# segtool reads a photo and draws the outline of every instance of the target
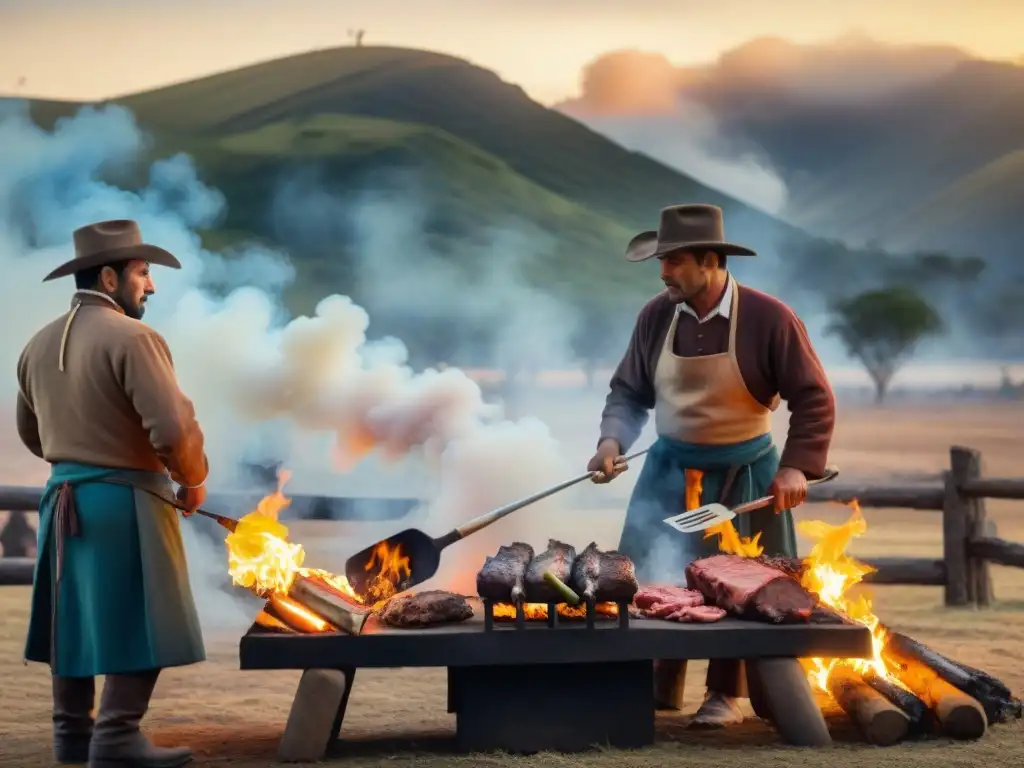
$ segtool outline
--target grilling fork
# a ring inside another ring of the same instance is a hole
[[[730,509],[720,503],[713,503],[673,516],[664,519],[664,523],[683,533],[696,533],[733,519],[738,515],[766,507],[773,502],[774,496],[765,496]],[[823,477],[807,482],[808,487],[828,482],[838,476],[840,470],[835,466],[828,466]]]

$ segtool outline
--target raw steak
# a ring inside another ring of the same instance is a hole
[[[524,579],[527,566],[534,556],[534,549],[528,544],[516,542],[508,546],[501,546],[495,556],[487,557],[483,566],[477,576],[477,592],[480,597],[498,602],[516,602],[524,597]]]
[[[682,622],[717,622],[727,614],[724,610],[715,606],[704,605],[704,596],[698,591],[675,586],[649,586],[640,589],[634,599],[639,615],[646,618],[653,618]]]
[[[686,569],[687,585],[700,591],[708,601],[737,616],[760,619],[778,623],[805,622],[810,619],[816,606],[816,600],[792,577],[777,569],[755,560],[732,555],[715,555],[694,561]]]
[[[549,570],[557,578],[565,584],[569,583],[572,565],[576,557],[575,549],[570,545],[551,539],[546,550],[532,559],[529,563],[525,577],[525,592],[527,601],[541,603],[554,602],[559,603],[564,602],[564,598],[543,576],[545,570]]]
[[[464,597],[448,592],[436,590],[398,595],[390,599],[383,608],[380,614],[381,621],[389,626],[400,627],[422,627],[463,621],[473,616],[473,609]]]
[[[704,605],[704,596],[699,591],[676,586],[646,586],[639,589],[634,598],[635,605],[642,610],[651,609],[657,604]]]
[[[597,602],[631,602],[639,587],[636,577],[634,565],[630,558],[615,551],[602,552],[597,548],[596,543],[591,543],[576,558],[572,566],[570,578],[570,586],[583,600]]]

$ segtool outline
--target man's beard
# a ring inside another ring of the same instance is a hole
[[[144,301],[136,304],[128,300],[121,294],[116,294],[113,298],[120,308],[124,311],[125,315],[133,319],[141,320],[145,312]]]

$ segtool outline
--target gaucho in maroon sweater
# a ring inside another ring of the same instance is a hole
[[[787,305],[761,292],[738,284],[726,269],[728,256],[754,256],[752,249],[725,242],[721,210],[711,205],[685,205],[663,209],[659,231],[641,233],[628,246],[626,257],[630,262],[659,258],[664,289],[641,310],[628,347],[611,380],[601,424],[598,450],[587,468],[601,472],[598,481],[609,481],[622,471],[622,455],[634,444],[653,409],[658,438],[648,453],[629,504],[618,549],[633,559],[641,582],[685,584],[685,567],[697,558],[718,552],[718,535],[680,534],[662,523],[664,518],[713,500],[733,506],[764,495],[775,496],[775,507],[738,516],[734,522],[742,536],[755,537],[766,553],[796,556],[796,538],[790,509],[806,499],[807,479],[823,476],[835,418],[834,396],[802,322]],[[718,660],[708,667],[708,698],[693,720],[696,725],[721,726],[743,719],[734,699],[744,694],[742,665]],[[781,456],[771,437],[771,414],[785,399],[791,412],[788,437]],[[663,705],[673,705],[672,676],[679,673],[678,664],[659,663],[659,697]]]

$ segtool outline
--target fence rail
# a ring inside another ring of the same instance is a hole
[[[941,483],[887,486],[830,484],[811,488],[809,501],[857,502],[862,508],[900,508],[942,512],[943,558],[879,558],[865,561],[877,570],[864,580],[873,584],[943,586],[946,605],[987,607],[994,601],[989,564],[1024,568],[1024,545],[996,538],[994,527],[986,517],[985,498],[1024,500],[1024,478],[982,478],[982,456],[977,450],[955,445],[950,450],[950,468],[943,473]],[[331,519],[394,520],[404,517],[420,502],[414,499],[337,499],[293,495],[290,509],[300,516]],[[0,486],[0,510],[9,510],[12,515],[37,510],[42,492],[40,488]],[[0,585],[31,583],[34,559],[14,550],[11,557],[0,558]],[[207,507],[226,512],[255,503],[253,496],[211,494]]]

